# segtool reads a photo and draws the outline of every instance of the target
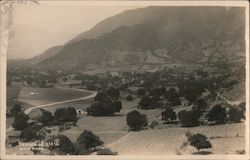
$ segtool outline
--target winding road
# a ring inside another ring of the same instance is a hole
[[[77,101],[90,99],[95,97],[97,93],[96,91],[85,90],[81,89],[74,89],[77,90],[83,91],[91,93],[91,95],[75,99],[62,101],[58,102],[51,103],[37,106],[32,107],[28,108],[25,110],[24,111],[24,112],[27,116],[31,111],[35,109],[47,107],[55,105],[62,104],[66,103],[73,102]],[[7,129],[6,132],[9,132],[15,129],[12,127],[11,127]]]

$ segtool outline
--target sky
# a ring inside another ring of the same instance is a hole
[[[37,5],[18,5],[14,7],[13,18],[13,23],[10,30],[13,36],[9,42],[8,59],[24,59],[31,58],[42,53],[47,49],[53,46],[57,45],[61,45],[65,43],[73,38],[79,34],[90,29],[99,22],[111,16],[113,16],[126,10],[138,8],[141,6],[123,5],[58,5],[41,4]]]

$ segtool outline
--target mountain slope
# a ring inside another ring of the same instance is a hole
[[[65,44],[57,53],[45,60],[37,61],[36,65],[40,67],[52,67],[59,64],[64,67],[74,67],[87,70],[89,69],[110,67],[113,68],[130,68],[134,66],[138,68],[146,65],[159,64],[163,65],[173,63],[186,63],[190,64],[199,63],[207,63],[211,61],[218,61],[226,56],[244,56],[244,9],[235,7],[234,8],[216,7],[149,7],[125,12],[113,17],[107,19],[101,22],[89,31],[82,34]],[[109,28],[110,24],[116,24]]]

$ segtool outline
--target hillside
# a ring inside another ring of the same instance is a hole
[[[49,58],[42,60],[38,60],[31,62],[36,66],[46,68],[52,68],[56,66],[71,67],[83,70],[88,70],[98,68],[119,68],[128,69],[135,68],[135,69],[173,64],[194,64],[212,63],[219,62],[226,57],[244,57],[244,10],[238,7],[231,8],[219,7],[148,7],[124,12],[115,16],[102,21],[89,31],[81,34],[79,36],[65,44],[60,50],[50,54]]]

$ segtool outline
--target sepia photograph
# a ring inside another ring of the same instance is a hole
[[[1,86],[1,159],[14,159],[25,158],[30,159],[43,158],[48,159],[61,158],[94,158],[101,159],[109,157],[118,159],[124,156],[143,158],[182,159],[186,157],[190,159],[224,159],[245,160],[249,159],[249,18],[249,3],[245,1],[233,1],[205,2],[189,1],[185,2],[171,1],[38,1],[33,0],[21,1],[1,1]]]

